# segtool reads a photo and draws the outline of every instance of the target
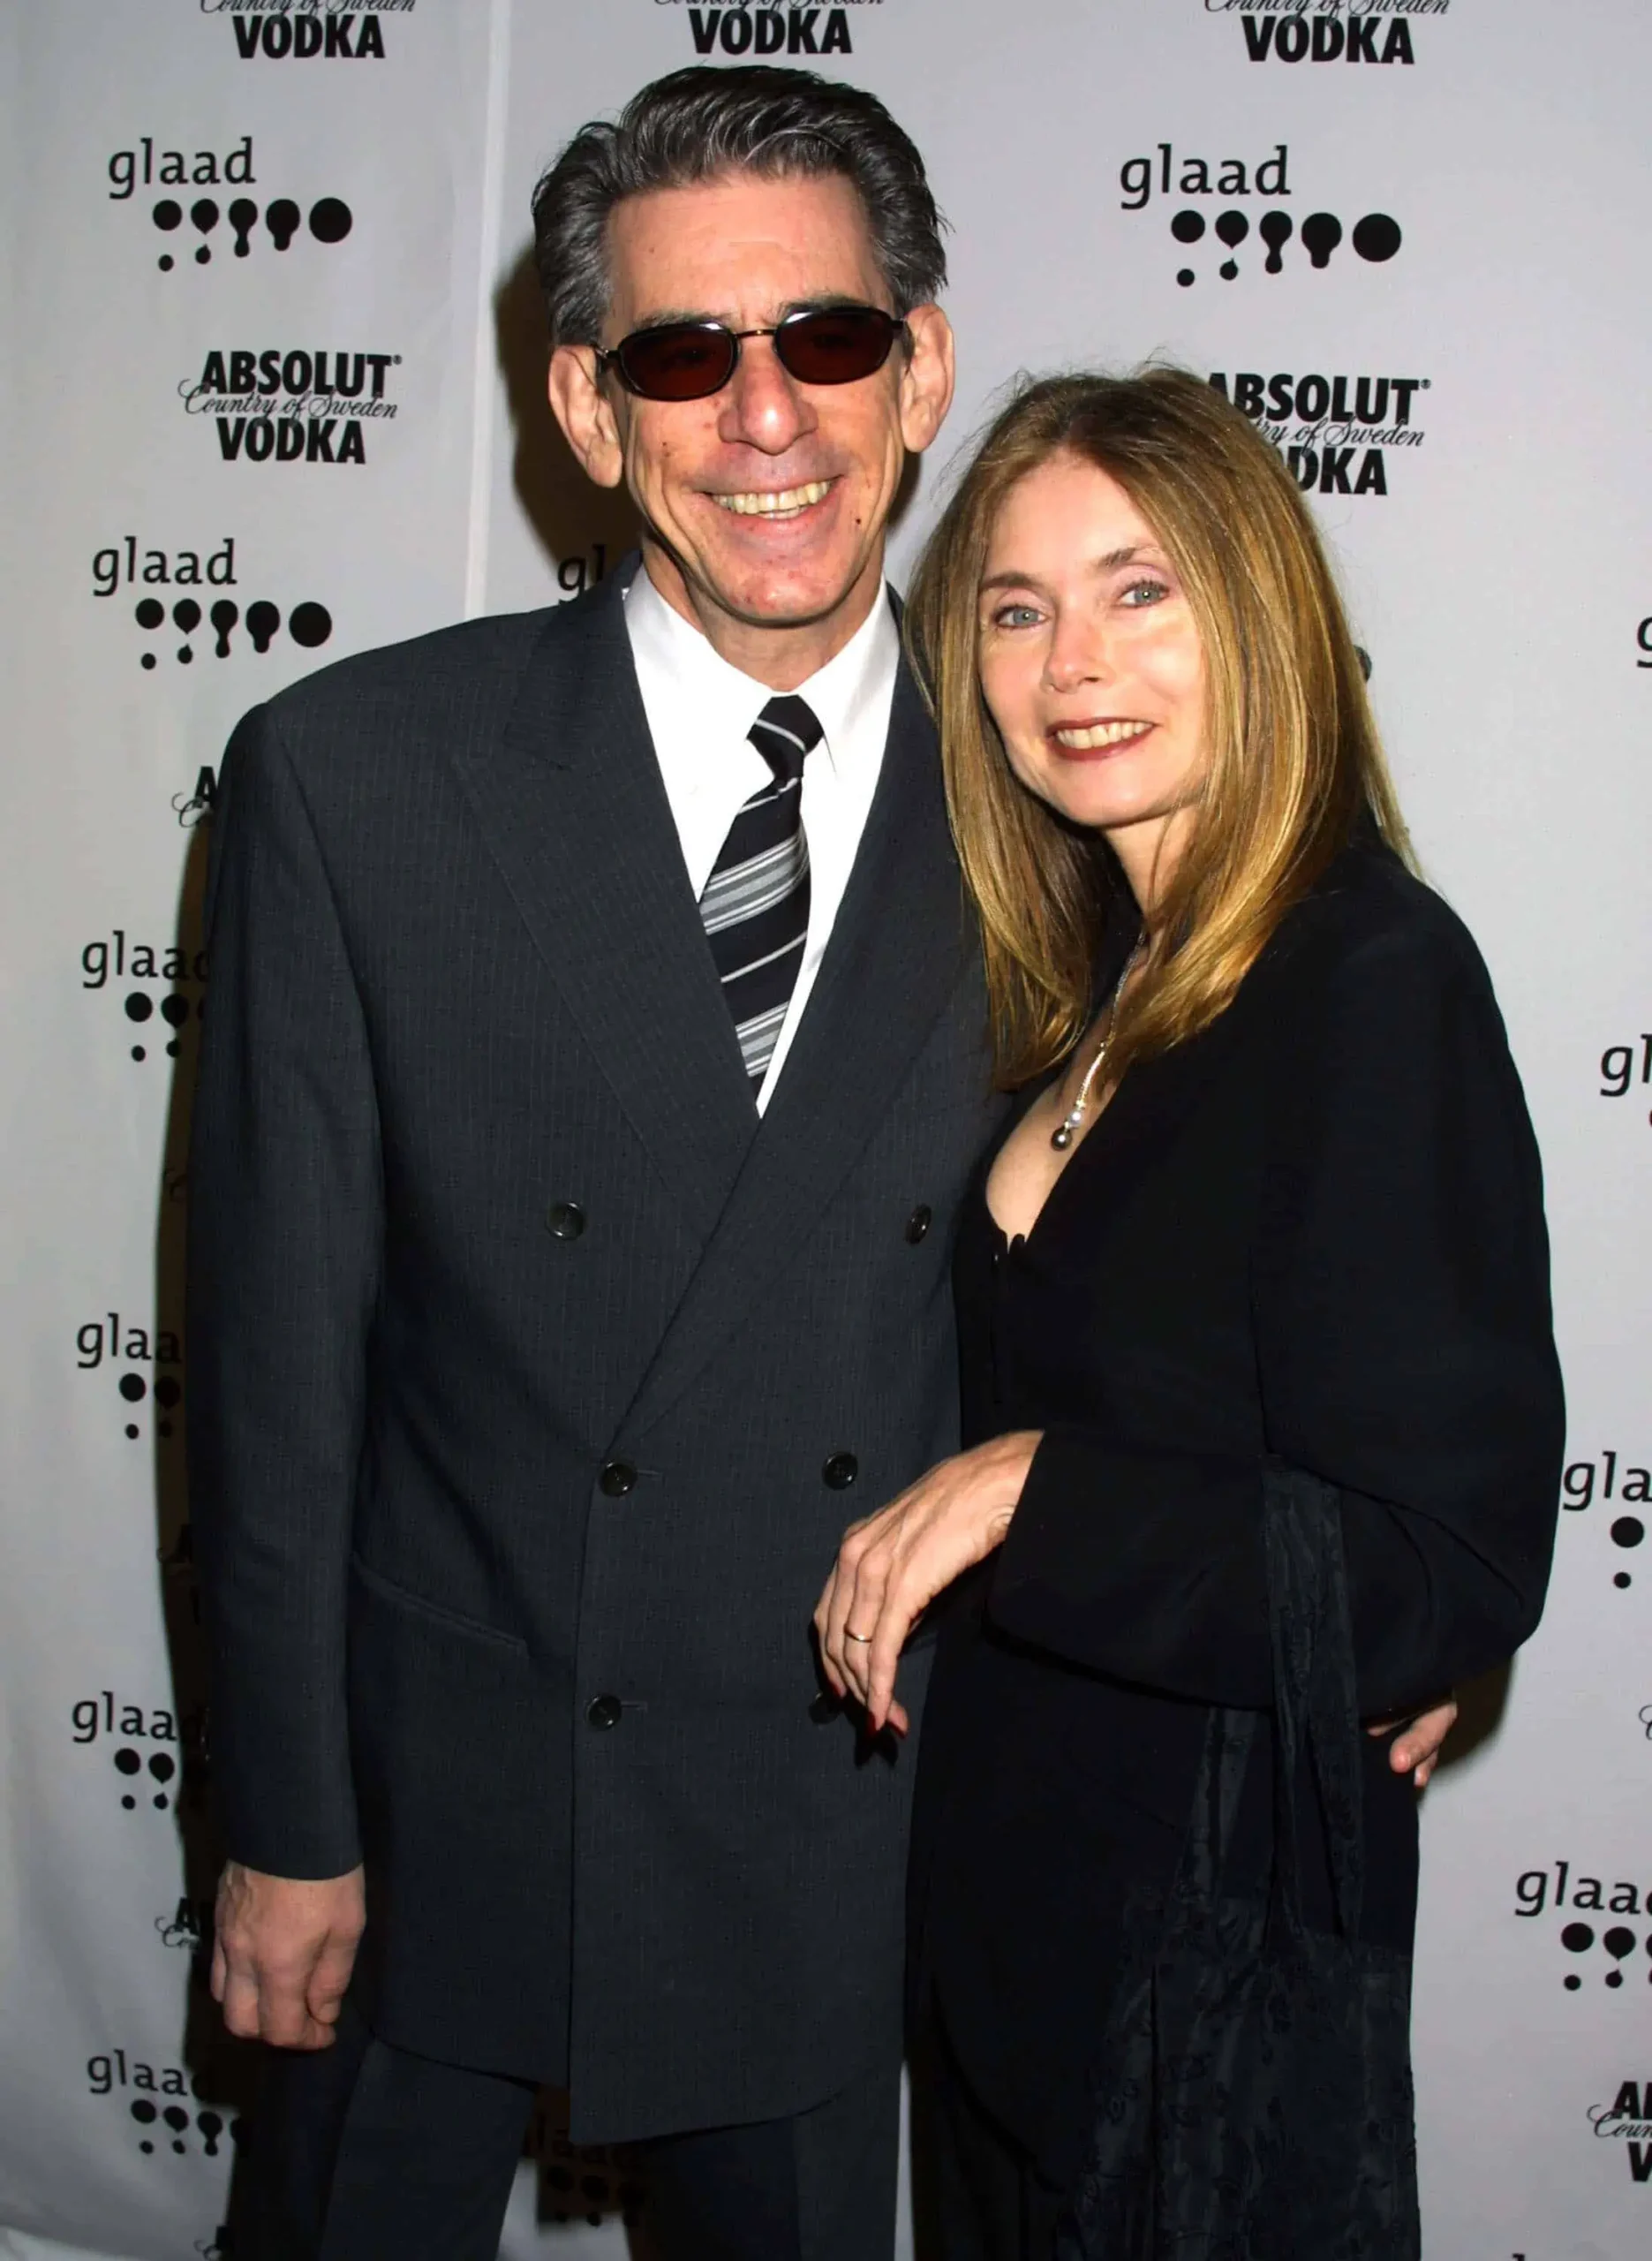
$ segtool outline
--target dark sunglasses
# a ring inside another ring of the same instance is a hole
[[[653,401],[685,402],[710,397],[728,383],[737,367],[743,339],[770,337],[780,365],[798,382],[812,385],[842,385],[869,376],[884,365],[897,337],[910,338],[905,322],[873,306],[850,306],[796,311],[774,327],[736,332],[716,321],[668,323],[632,332],[613,349],[597,351],[598,368],[605,375],[612,368],[631,393]]]

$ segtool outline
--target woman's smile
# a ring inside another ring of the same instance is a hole
[[[1130,719],[1101,719],[1052,725],[1046,734],[1060,755],[1081,760],[1105,754],[1140,744],[1155,726],[1151,722]]]

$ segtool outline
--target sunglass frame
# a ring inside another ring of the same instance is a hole
[[[796,382],[829,387],[864,380],[884,367],[899,337],[910,345],[910,331],[906,320],[871,305],[851,304],[801,307],[773,325],[736,331],[718,321],[657,323],[630,333],[611,349],[596,348],[596,361],[600,376],[614,372],[633,397],[677,405],[713,397],[731,382],[739,365],[743,341],[756,337],[772,337],[781,366]],[[887,329],[882,351],[868,367],[848,377],[805,377],[789,365],[782,341],[801,324],[847,315],[875,316]],[[645,341],[668,337],[698,336],[721,338],[728,349],[728,367],[715,382],[698,390],[685,394],[653,392],[638,382],[626,359],[630,351]]]

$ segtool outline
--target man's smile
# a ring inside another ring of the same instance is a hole
[[[826,499],[834,481],[827,479],[776,490],[750,490],[730,493],[713,493],[710,498],[720,508],[738,515],[773,518],[794,518]]]

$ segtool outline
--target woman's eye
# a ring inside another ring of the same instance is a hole
[[[1143,577],[1128,585],[1120,594],[1127,604],[1137,609],[1159,602],[1170,594],[1167,584],[1150,577]]]
[[[1036,608],[1023,603],[1013,603],[999,608],[992,616],[992,624],[996,627],[1014,630],[1036,624],[1040,616]]]

